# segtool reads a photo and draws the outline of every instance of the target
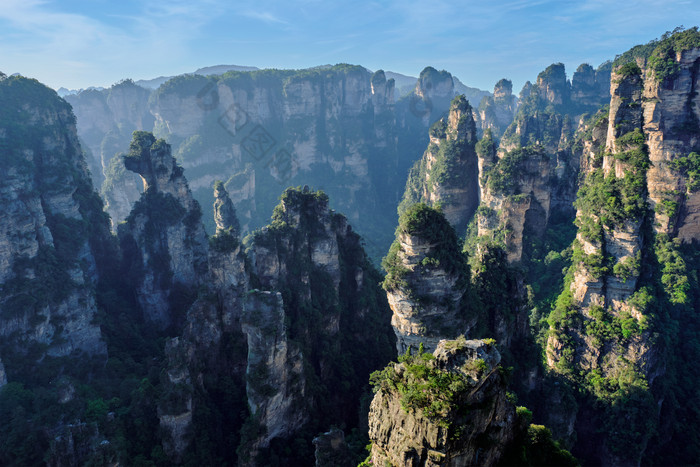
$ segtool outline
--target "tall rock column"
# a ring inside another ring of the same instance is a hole
[[[357,409],[368,375],[394,357],[389,307],[378,283],[382,278],[369,262],[362,248],[360,237],[353,232],[346,218],[330,209],[327,194],[305,189],[285,189],[269,226],[253,233],[244,241],[250,260],[250,285],[256,288],[246,294],[241,321],[248,345],[248,364],[246,374],[246,389],[251,412],[243,432],[247,434],[241,443],[239,463],[254,466],[257,457],[277,445],[272,441],[296,437],[302,428],[308,432],[326,431],[333,425],[357,426]],[[284,463],[289,466],[304,463],[292,454]]]
[[[439,211],[420,203],[409,207],[400,217],[397,237],[384,261],[387,274],[384,285],[393,314],[392,323],[397,339],[397,350],[400,355],[410,348],[418,349],[422,343],[426,350],[431,351],[435,349],[439,340],[469,334],[470,329],[476,325],[477,318],[468,314],[462,300],[469,286],[469,269],[453,228]]]
[[[215,199],[214,208],[214,219],[216,226],[216,233],[219,234],[226,232],[238,237],[240,229],[239,223],[236,214],[235,208],[222,182],[218,180],[214,186],[214,195]]]
[[[452,100],[448,117],[437,122],[430,128],[430,143],[421,160],[416,163],[411,170],[403,199],[399,208],[400,214],[415,203],[422,202],[432,206],[439,206],[450,223],[459,232],[464,232],[479,203],[477,158],[475,150],[476,138],[476,127],[474,122],[472,108],[462,94]]]
[[[170,146],[162,140],[158,140],[150,133],[137,131],[131,144],[129,154],[123,158],[126,168],[139,174],[143,179],[145,191],[124,224],[120,226],[119,234],[122,247],[127,253],[126,260],[135,271],[140,271],[140,276],[136,281],[138,297],[147,318],[163,328],[173,324],[176,314],[183,313],[189,305],[186,291],[206,280],[207,266],[207,240],[201,221],[201,211],[189,188],[182,169],[172,156]]]
[[[478,112],[480,123],[482,130],[490,129],[495,136],[500,137],[512,121],[517,107],[517,102],[516,98],[512,93],[512,81],[505,79],[500,79],[494,87],[493,97],[489,96],[484,97],[479,104]]]

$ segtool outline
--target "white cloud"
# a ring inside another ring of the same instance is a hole
[[[0,54],[3,58],[2,68],[37,78],[49,85],[56,87],[61,86],[85,87],[89,85],[108,85],[135,72],[144,74],[134,78],[147,77],[163,73],[165,68],[174,68],[190,53],[190,42],[209,19],[221,11],[220,3],[208,0],[194,4],[190,2],[150,2],[143,5],[143,11],[131,11],[129,15],[107,17],[104,21],[86,15],[57,11],[58,4],[42,0],[0,0]]]
[[[247,10],[239,13],[240,15],[245,17],[262,21],[266,23],[289,24],[288,22],[276,16],[270,12],[266,11],[261,11]]]

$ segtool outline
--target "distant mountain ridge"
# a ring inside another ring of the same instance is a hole
[[[200,75],[204,76],[213,75],[221,75],[230,71],[256,71],[261,69],[254,66],[226,65],[214,65],[200,68],[190,73],[183,73],[179,75],[161,76],[150,79],[134,80],[134,84],[148,89],[155,90],[163,84],[176,76],[189,75]],[[385,71],[386,79],[395,79],[395,100],[412,92],[415,87],[417,77],[406,75],[400,73],[389,71]],[[457,77],[453,76],[455,91],[460,94],[465,94],[468,100],[477,106],[482,98],[491,95],[491,92],[467,86],[460,81]],[[95,90],[100,91],[107,88],[99,86],[91,86],[84,89],[70,89],[62,87],[56,90],[60,97],[64,97],[68,95],[73,95],[86,90]],[[308,68],[310,70],[320,69],[332,67],[332,65],[322,65]]]
[[[191,73],[183,73],[179,75],[161,76],[150,79],[135,80],[134,83],[141,87],[154,90],[169,80],[177,76],[186,75],[200,75],[204,76],[211,75],[220,75],[230,71],[255,71],[260,69],[253,66],[225,65],[214,65],[200,68]],[[62,97],[69,95],[76,94],[85,90],[103,90],[107,88],[91,86],[84,89],[68,89],[64,87],[60,87],[57,91],[58,95]]]

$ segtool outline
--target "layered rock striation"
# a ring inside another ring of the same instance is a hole
[[[686,125],[698,119],[695,91],[700,50],[687,44],[698,43],[696,29],[664,37],[650,47],[633,49],[619,58],[612,73],[609,115],[602,113],[590,123],[582,158],[586,178],[576,200],[577,236],[573,246],[573,261],[565,286],[549,319],[550,330],[546,350],[548,367],[583,386],[600,403],[593,415],[609,428],[604,435],[591,433],[592,427],[573,411],[570,415],[576,422],[578,435],[597,444],[587,455],[605,463],[639,464],[659,421],[658,414],[669,394],[659,379],[674,367],[664,347],[675,339],[674,320],[661,309],[683,307],[687,302],[687,274],[680,250],[681,243],[697,240],[692,225],[695,216],[689,168],[700,133],[697,125]],[[590,404],[584,403],[578,412],[590,414]],[[677,386],[670,393],[685,391]]]
[[[400,355],[412,348],[417,349],[422,345],[429,351],[434,350],[441,339],[467,335],[476,324],[476,316],[469,316],[464,299],[469,287],[469,269],[460,247],[454,230],[441,213],[419,202],[409,208],[401,215],[396,239],[384,261],[384,266],[387,271],[384,286],[393,313],[392,324],[397,337],[397,350]]]

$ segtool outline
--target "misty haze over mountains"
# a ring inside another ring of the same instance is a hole
[[[411,92],[415,85],[417,78],[393,72],[387,71],[385,72],[387,79],[394,79],[396,84],[395,90],[396,94],[394,98],[398,98]],[[230,71],[252,71],[259,70],[259,68],[250,66],[226,65],[215,65],[206,67],[200,68],[189,74],[195,74],[204,76],[211,75],[220,75]],[[174,76],[162,76],[158,78],[137,80],[133,83],[142,87],[152,89],[156,89],[161,85],[172,78]],[[487,91],[482,91],[475,88],[471,88],[463,84],[457,77],[453,77],[455,81],[455,88],[458,93],[463,94],[467,94],[471,92],[475,96],[482,92],[482,97],[491,94]],[[83,89],[68,89],[61,87],[56,91],[62,98],[67,95],[79,93]],[[103,87],[90,87],[86,90],[103,90]],[[324,65],[329,68],[332,65]]]

